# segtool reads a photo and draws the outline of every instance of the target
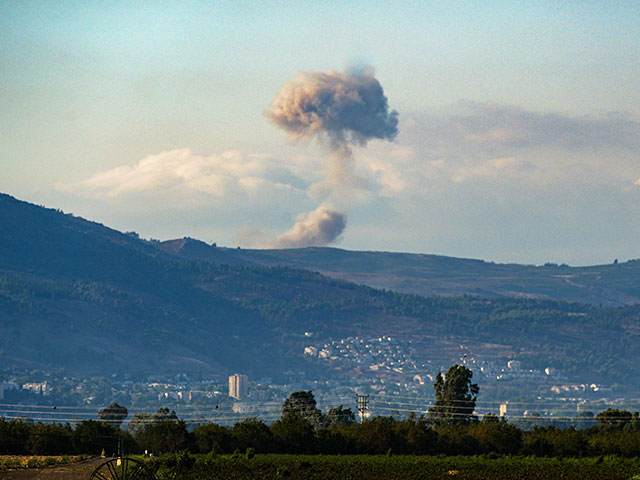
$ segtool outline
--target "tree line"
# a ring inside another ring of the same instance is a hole
[[[212,423],[200,425],[190,432],[184,420],[173,418],[153,422],[134,432],[125,431],[102,420],[85,420],[76,425],[36,423],[20,420],[0,420],[0,455],[48,455],[117,453],[120,445],[125,453],[141,453],[146,450],[158,454],[181,452],[225,454],[252,451],[259,453],[348,454],[476,455],[487,454],[531,455],[542,457],[577,457],[607,455],[630,457],[640,457],[640,424],[637,413],[610,409],[595,416],[598,424],[583,430],[550,426],[524,430],[493,415],[488,415],[476,422],[433,424],[427,417],[410,414],[407,418],[377,417],[366,419],[361,423],[339,421],[326,426],[314,427],[310,420],[296,414],[284,416],[270,425],[257,418],[248,418],[229,427]]]
[[[471,415],[466,402],[464,415],[453,416],[442,402],[426,415],[411,414],[401,419],[379,416],[357,423],[351,408],[335,407],[326,414],[317,409],[312,392],[294,392],[284,403],[280,419],[269,425],[257,418],[247,418],[230,427],[210,423],[200,425],[190,431],[185,421],[166,408],[161,408],[154,414],[137,414],[129,421],[129,432],[119,428],[126,415],[126,407],[114,404],[100,411],[98,420],[85,420],[74,426],[67,424],[36,423],[26,420],[7,420],[0,418],[0,454],[62,455],[67,454],[116,454],[120,448],[126,453],[152,452],[156,455],[183,451],[220,454],[253,452],[258,453],[326,454],[360,454],[465,455],[493,454],[504,455],[529,455],[541,457],[577,457],[607,455],[634,457],[640,456],[640,420],[638,412],[632,413],[626,410],[608,409],[594,416],[595,425],[582,430],[573,427],[561,428],[555,426],[535,427],[531,430],[522,429],[490,413],[479,420]]]
[[[127,432],[120,428],[128,413],[127,407],[114,403],[98,411],[98,420],[85,420],[75,426],[0,419],[0,454],[31,454],[44,455],[117,453],[121,451],[132,453],[151,452],[158,454],[182,452],[223,454],[236,453],[351,454],[473,455],[486,454],[535,456],[539,457],[617,455],[629,457],[640,457],[640,413],[610,408],[592,417],[593,425],[585,429],[561,428],[556,426],[536,427],[528,431],[490,413],[479,419],[474,414],[479,387],[472,382],[472,371],[463,366],[454,365],[444,375],[438,374],[434,385],[436,398],[433,407],[424,415],[409,414],[406,418],[382,417],[367,418],[357,424],[353,410],[341,405],[330,409],[326,414],[318,408],[312,391],[293,392],[283,403],[281,418],[269,425],[255,417],[245,419],[228,428],[214,423],[203,424],[190,431],[185,421],[167,408],[161,408],[155,413],[136,413],[130,419]]]

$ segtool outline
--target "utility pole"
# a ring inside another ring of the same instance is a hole
[[[368,409],[369,398],[369,394],[365,395],[356,394],[357,404],[357,408],[360,413],[361,424],[364,421],[365,413]]]

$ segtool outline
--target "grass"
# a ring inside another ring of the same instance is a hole
[[[85,459],[86,455],[81,455],[71,456],[67,455],[57,456],[20,455],[0,455],[0,470],[15,468],[39,468],[70,463]]]

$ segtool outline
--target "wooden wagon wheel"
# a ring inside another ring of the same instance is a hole
[[[107,461],[97,467],[93,472],[89,480],[155,480],[155,477],[151,470],[141,461],[126,457],[119,457]]]

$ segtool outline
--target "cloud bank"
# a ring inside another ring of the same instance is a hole
[[[540,147],[550,147],[574,150],[594,148],[599,149],[612,147],[636,149],[640,147],[640,126],[637,121],[622,114],[614,113],[576,117],[556,112],[535,112],[516,106],[467,102],[459,102],[458,104],[443,108],[438,111],[424,112],[412,116],[411,124],[403,127],[412,131],[413,141],[418,134],[425,142],[429,142],[434,150],[440,148],[450,151],[457,146],[491,154],[499,150],[503,152]]]
[[[180,191],[200,192],[212,197],[222,197],[233,193],[243,192],[247,194],[279,190],[306,190],[307,184],[290,169],[269,156],[260,154],[246,155],[231,150],[222,154],[200,155],[185,148],[167,151],[145,157],[133,165],[123,165],[97,174],[83,181],[72,184],[58,185],[63,190],[74,191],[92,197],[114,197],[123,195],[148,192],[154,194],[159,192]]]
[[[404,115],[397,143],[393,145],[377,142],[365,151],[357,152],[357,163],[366,170],[361,174],[385,196],[407,200],[408,196],[423,197],[452,184],[493,183],[525,183],[538,185],[564,182],[567,187],[576,183],[614,183],[622,188],[624,184],[631,185],[640,175],[637,165],[637,156],[640,149],[640,122],[623,114],[611,113],[576,117],[556,112],[537,112],[514,106],[460,102],[456,104],[417,113]]]
[[[324,154],[320,158],[317,149],[283,150],[280,155],[231,152],[201,155],[185,148],[150,155],[134,163],[106,170],[82,181],[60,187],[104,205],[105,214],[93,217],[121,229],[136,229],[155,237],[196,236],[223,244],[268,247],[296,247],[344,242],[347,248],[399,250],[470,256],[507,261],[544,261],[592,263],[597,259],[639,257],[629,238],[640,238],[640,229],[633,220],[640,215],[640,122],[618,113],[575,117],[557,112],[534,112],[516,106],[464,103],[401,116],[396,142],[372,141],[345,158],[324,132]],[[357,196],[356,187],[344,179],[350,176],[366,185],[366,193],[350,204],[333,201],[340,184],[346,193]],[[328,190],[313,189],[324,178]],[[337,173],[333,179],[329,172],[333,161]],[[347,222],[346,210],[354,220]]]

